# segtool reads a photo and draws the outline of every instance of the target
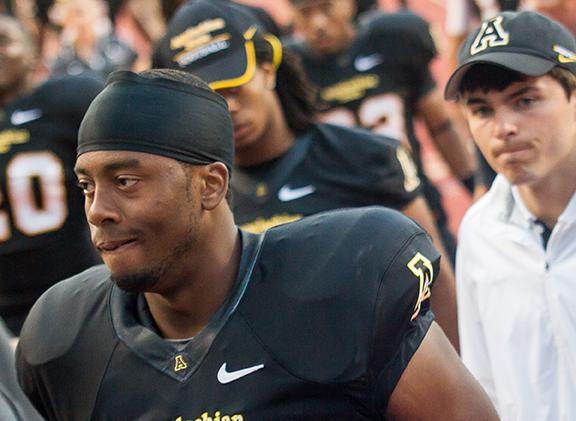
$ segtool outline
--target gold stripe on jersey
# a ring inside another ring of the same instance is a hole
[[[258,218],[251,222],[241,225],[242,229],[248,232],[255,233],[260,233],[270,228],[283,224],[295,221],[302,219],[304,215],[300,214],[278,214],[268,218]]]
[[[30,140],[30,134],[28,130],[22,129],[8,129],[0,132],[0,153],[7,153],[11,148],[14,145],[26,143]]]
[[[341,103],[344,103],[352,101],[365,97],[367,90],[378,87],[380,83],[380,79],[378,75],[374,74],[356,76],[326,87],[321,90],[321,97],[323,101],[328,102],[337,101]]]

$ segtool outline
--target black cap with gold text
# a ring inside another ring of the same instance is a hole
[[[445,88],[445,98],[449,100],[457,99],[459,95],[460,84],[468,70],[476,64],[482,63],[500,66],[533,77],[545,75],[556,66],[565,68],[576,75],[576,40],[569,30],[557,22],[536,12],[523,11],[521,12],[505,12],[483,22],[480,28],[470,33],[459,51],[459,66],[450,77]]]

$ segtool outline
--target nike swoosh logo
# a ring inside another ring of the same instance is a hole
[[[358,71],[363,72],[367,71],[375,67],[383,62],[383,57],[379,53],[375,53],[367,56],[361,56],[357,57],[354,61],[354,66]]]
[[[314,186],[310,185],[302,187],[291,189],[288,185],[284,185],[278,192],[278,197],[281,202],[286,202],[298,199],[304,197],[313,193],[316,189]]]
[[[235,371],[227,372],[227,363],[224,363],[220,368],[217,374],[218,381],[222,384],[226,384],[237,380],[261,369],[265,366],[262,364]]]
[[[17,110],[12,113],[10,120],[12,125],[18,126],[38,119],[42,116],[42,111],[39,109],[32,109],[28,110]]]

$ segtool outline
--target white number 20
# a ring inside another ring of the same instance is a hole
[[[61,160],[53,153],[48,151],[40,152],[26,152],[15,155],[8,164],[6,168],[7,193],[14,226],[20,232],[28,236],[33,236],[57,230],[62,227],[68,215],[68,209],[66,199],[65,177],[64,170]],[[6,241],[12,237],[8,211],[0,211],[0,241]],[[34,180],[37,180],[41,199],[39,205],[34,197]],[[5,200],[0,193],[0,204]]]

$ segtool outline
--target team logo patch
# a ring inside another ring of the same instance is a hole
[[[175,358],[175,360],[174,371],[177,372],[184,370],[185,370],[189,367],[188,366],[184,359],[182,355],[177,355]]]
[[[573,52],[561,46],[557,45],[556,44],[553,48],[553,49],[557,54],[558,52],[558,56],[557,58],[559,62],[564,64],[568,63],[572,63],[576,62],[576,53]]]
[[[407,265],[409,269],[419,280],[419,292],[417,300],[411,320],[414,320],[418,315],[420,311],[422,303],[430,297],[431,293],[430,289],[432,281],[434,277],[434,269],[430,260],[419,252],[417,252]]]
[[[502,25],[503,17],[499,16],[483,23],[481,28],[470,48],[470,54],[474,55],[489,48],[507,45],[509,42],[509,33],[505,31]]]

